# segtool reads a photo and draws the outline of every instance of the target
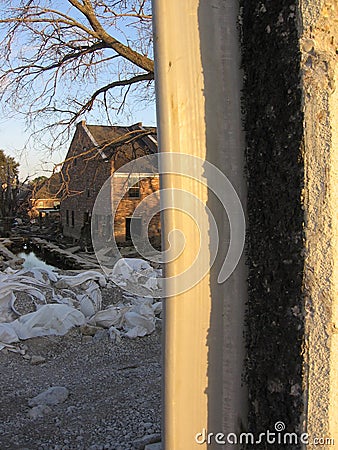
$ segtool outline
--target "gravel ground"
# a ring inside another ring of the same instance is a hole
[[[123,337],[120,343],[113,343],[109,340],[107,332],[102,330],[93,337],[83,335],[80,329],[74,329],[65,336],[28,339],[23,344],[25,355],[4,351],[0,351],[0,390],[1,394],[0,415],[0,449],[37,450],[97,450],[101,449],[118,450],[143,449],[147,443],[160,441],[161,371],[161,331],[158,327],[152,335],[132,340]],[[31,418],[32,410],[28,404],[29,400],[52,386],[63,386],[69,390],[69,396],[65,402],[48,408],[40,417]]]

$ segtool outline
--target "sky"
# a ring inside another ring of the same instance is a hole
[[[68,150],[70,141],[63,148],[51,155],[44,150],[39,150],[37,145],[31,144],[29,150],[23,150],[30,135],[30,129],[27,130],[23,120],[12,118],[0,120],[0,149],[4,150],[5,154],[14,157],[20,164],[20,170],[19,175],[21,182],[28,176],[32,179],[41,175],[50,176],[55,164],[62,162]],[[136,108],[132,116],[127,118],[124,116],[115,119],[116,125],[130,125],[134,123],[141,122],[147,126],[156,126],[156,119],[155,104],[146,107],[143,111]],[[99,124],[89,118],[87,121],[88,124]],[[101,125],[107,125],[107,123],[100,122]]]
[[[30,140],[29,145],[24,148],[34,130],[27,129],[23,118],[19,116],[13,116],[14,112],[9,111],[10,117],[0,110],[0,147],[7,155],[12,156],[20,163],[20,169],[19,176],[22,182],[28,176],[32,179],[41,175],[50,175],[55,165],[61,163],[65,157],[69,147],[71,138],[68,142],[52,154],[37,142]],[[110,115],[112,123],[118,125],[130,125],[137,122],[141,122],[145,125],[156,126],[155,102],[149,104],[134,100],[133,93],[127,96],[128,112],[116,114],[113,110]],[[58,96],[63,99],[70,93],[73,98],[79,99],[78,95],[91,93],[99,87],[104,85],[116,78],[114,66],[107,65],[102,67],[93,80],[86,83],[86,89],[81,82],[81,77],[72,82],[70,87],[62,82],[58,84]],[[23,51],[25,59],[31,50],[35,51],[35,46],[27,41],[25,35],[19,34],[14,46],[14,58]],[[53,7],[63,12],[72,14],[78,20],[86,22],[81,15],[63,0],[53,2]],[[103,120],[98,119],[94,107],[90,115],[81,117],[89,124],[109,125]],[[111,33],[123,42],[126,36],[123,29],[119,30],[114,28]],[[138,39],[135,29],[132,27],[127,29],[126,34],[132,39]],[[39,77],[35,86],[39,89],[46,86],[43,78]],[[26,102],[19,106],[22,114],[25,110]],[[0,28],[0,39],[7,35]],[[10,9],[1,11],[1,15],[6,14]],[[19,0],[13,0],[12,6],[16,4]],[[47,140],[47,135],[41,138]],[[140,98],[144,95],[140,92]]]

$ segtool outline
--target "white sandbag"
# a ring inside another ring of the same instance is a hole
[[[8,280],[9,281],[4,281],[0,283],[0,297],[2,297],[8,294],[9,293],[17,291],[24,292],[25,292],[33,297],[34,297],[41,301],[45,301],[45,296],[40,290],[35,287],[28,284],[26,284],[14,281]]]
[[[45,280],[41,272],[36,268],[31,268],[33,269],[22,269],[16,274],[17,280],[19,276],[21,276],[30,277],[40,282],[45,282]]]
[[[20,339],[27,339],[38,336],[59,335],[64,335],[73,327],[85,324],[85,316],[79,311],[66,305],[58,304],[50,304],[41,306],[36,312],[27,314],[12,322],[12,326]]]
[[[95,308],[95,312],[101,310],[102,306],[102,295],[100,289],[98,285],[95,281],[89,281],[87,286],[86,289],[86,293],[93,303]]]
[[[157,315],[161,314],[162,310],[162,302],[157,302],[153,304],[152,307],[153,310],[155,315]]]
[[[154,299],[150,296],[146,296],[148,297],[135,297],[130,299],[130,300],[133,305],[131,310],[147,317],[152,317],[154,316],[154,312],[152,307]]]
[[[78,304],[77,300],[74,299],[69,297],[65,297],[61,295],[57,294],[54,294],[54,291],[52,297],[53,302],[59,303],[61,304],[65,304],[71,307],[75,307],[79,305]]]
[[[132,338],[141,337],[152,333],[155,329],[155,317],[146,317],[134,311],[130,311],[124,314],[124,318],[125,320],[124,325],[124,329],[127,331],[126,336]]]
[[[19,341],[19,339],[11,323],[0,323],[0,343],[3,344],[9,344],[14,343]]]
[[[8,276],[6,280],[1,280],[4,281],[8,284],[9,283],[19,283],[23,284],[32,285],[35,287],[40,287],[44,288],[47,287],[47,283],[43,278],[42,281],[38,280],[32,276],[25,274],[26,272],[21,274],[21,270],[19,273],[16,273]]]
[[[26,351],[18,346],[10,344],[7,344],[0,342],[0,351],[5,348],[8,352],[19,354],[21,355],[25,355]]]
[[[159,272],[152,267],[148,262],[142,259],[136,258],[122,258],[117,261],[108,277],[121,287],[127,286],[127,282],[141,285],[150,291],[153,291],[159,289],[159,281],[158,283]]]
[[[58,280],[58,274],[53,271],[54,270],[43,268],[38,268],[34,267],[34,268],[27,269],[23,269],[18,272],[17,275],[28,275],[37,280],[45,284],[47,283],[50,284],[50,281],[55,282]]]
[[[142,326],[136,326],[132,328],[125,333],[125,336],[131,339],[134,339],[138,337],[143,337],[147,335],[152,333],[155,329],[155,325],[154,328],[152,330],[148,331],[147,328],[146,328]]]
[[[133,306],[133,307],[131,311],[135,312],[146,318],[150,318],[154,317],[154,311],[151,304],[146,302]]]
[[[15,317],[14,315],[13,317],[13,312],[17,313],[16,312],[14,305],[16,298],[13,292],[7,292],[6,294],[1,296],[0,299],[0,322],[11,322]]]
[[[117,281],[129,280],[133,271],[132,267],[127,264],[126,265],[125,258],[122,258],[117,261],[109,275],[109,278],[116,282]]]
[[[117,261],[112,270],[110,274],[110,278],[114,280],[116,279],[123,280],[127,280],[131,282],[136,281],[141,276],[146,276],[153,272],[154,270],[146,261],[141,259],[135,258],[122,258]]]
[[[116,343],[120,343],[121,341],[121,333],[116,327],[112,326],[110,326],[108,332],[109,330],[109,335],[110,341]]]
[[[144,260],[139,258],[121,258],[116,264],[120,263],[122,265],[127,265],[131,270],[135,271],[140,272],[140,273],[144,271],[149,270],[153,271],[154,270],[147,261]]]
[[[84,315],[86,318],[91,317],[95,314],[96,310],[92,300],[88,297],[89,296],[85,294],[83,295],[79,295],[78,294],[77,299],[79,302],[80,306],[80,310]]]
[[[146,282],[143,285],[143,286],[151,291],[153,291],[159,289],[158,280],[158,279],[152,276],[153,277],[148,278]]]
[[[73,291],[69,289],[63,289],[62,288],[61,293],[63,296],[76,298],[76,293]]]
[[[107,309],[97,312],[93,317],[90,322],[93,324],[106,328],[110,328],[110,327],[119,325],[123,317],[123,315],[120,309],[116,307],[111,307]]]
[[[54,272],[54,270],[43,268],[39,268],[38,270],[42,273],[46,275],[47,275],[48,279],[52,282],[57,282],[59,278],[59,276],[58,274]]]
[[[69,276],[61,276],[59,280],[55,284],[56,287],[59,288],[73,287],[81,285],[89,280],[93,280],[98,282],[101,287],[106,287],[106,280],[105,276],[101,273],[93,270],[91,271],[82,272],[77,275]]]

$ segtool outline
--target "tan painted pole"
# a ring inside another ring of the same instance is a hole
[[[185,165],[169,158],[163,162],[162,171],[176,173],[163,176],[161,188],[180,189],[196,197],[209,209],[216,222],[219,234],[219,253],[213,268],[191,289],[166,299],[165,305],[164,358],[164,444],[166,450],[219,448],[212,436],[207,444],[207,433],[238,433],[246,424],[246,394],[242,382],[244,353],[243,334],[244,312],[246,297],[246,274],[243,258],[229,279],[221,284],[216,281],[231,238],[226,211],[208,190],[209,179],[202,184],[178,175],[187,171]],[[158,124],[160,151],[191,155],[210,162],[223,171],[235,188],[243,203],[245,198],[244,163],[240,110],[240,95],[241,81],[239,47],[236,24],[238,13],[237,1],[164,0],[153,0],[154,33]],[[186,238],[186,247],[179,257],[166,264],[167,288],[171,293],[185,281],[177,276],[190,267],[199,248],[201,237],[200,231],[191,216],[198,220],[204,214],[196,204],[189,204],[190,216],[173,208],[164,211],[164,235],[178,228]],[[175,204],[176,197],[167,192],[161,197],[163,207]],[[210,261],[212,241],[200,256],[201,262]],[[177,237],[171,242],[173,251],[181,243]],[[234,448],[230,444],[221,448]]]

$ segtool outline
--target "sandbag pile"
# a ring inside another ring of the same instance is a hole
[[[4,272],[0,273],[0,350],[7,347],[11,349],[15,343],[38,336],[59,335],[64,335],[73,327],[86,325],[107,328],[112,339],[119,339],[123,336],[134,338],[152,333],[155,329],[156,320],[159,320],[162,304],[155,301],[153,296],[149,295],[143,297],[132,294],[124,294],[124,301],[116,305],[110,305],[107,309],[102,309],[102,298],[101,289],[111,285],[111,281],[124,281],[129,283],[140,284],[144,278],[144,267],[148,274],[153,270],[152,277],[145,279],[147,293],[158,289],[160,272],[153,269],[144,261],[129,258],[120,261],[115,271],[106,276],[99,272],[94,270],[82,272],[76,275],[66,275],[53,271],[39,268],[15,270],[9,268]],[[27,305],[31,305],[30,311]]]

